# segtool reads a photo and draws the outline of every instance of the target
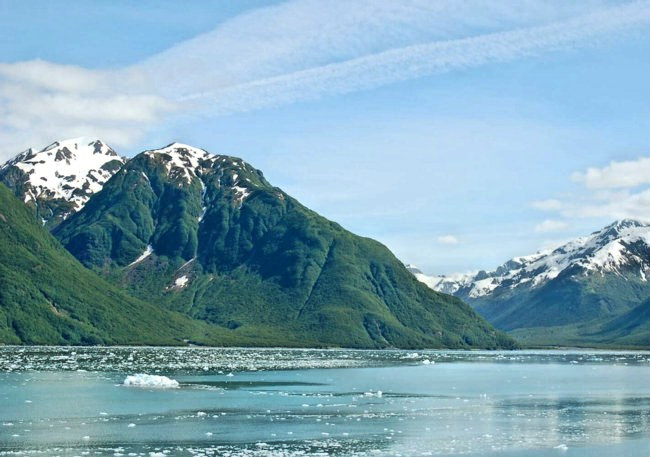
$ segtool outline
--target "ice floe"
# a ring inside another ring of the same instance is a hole
[[[160,375],[138,374],[127,376],[123,383],[124,386],[155,388],[178,388],[180,384],[176,380]]]

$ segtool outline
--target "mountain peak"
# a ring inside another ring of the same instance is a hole
[[[56,141],[44,148],[39,152],[43,152],[63,148],[67,148],[74,151],[79,151],[82,153],[86,152],[101,153],[103,152],[112,155],[118,155],[107,144],[100,139],[89,137],[79,137]]]
[[[230,170],[229,174],[232,178],[232,184],[235,190],[245,196],[249,193],[238,184],[243,184],[242,175],[256,170],[240,158],[230,156],[213,154],[204,149],[177,142],[173,142],[161,148],[144,151],[143,154],[153,159],[162,161],[170,178],[179,178],[187,184],[191,183],[194,177],[200,178],[209,170],[218,167]]]
[[[617,232],[620,232],[627,229],[650,227],[650,224],[639,219],[626,218],[617,220],[610,224],[606,226],[602,229],[594,233],[605,233],[613,230]]]
[[[194,155],[202,157],[209,156],[214,156],[214,155],[201,148],[178,142],[173,142],[163,147],[146,151],[144,152],[154,153],[152,154],[160,153],[173,154],[177,154]]]
[[[185,182],[190,183],[193,177],[199,177],[203,168],[211,168],[217,161],[222,160],[221,156],[212,154],[203,149],[177,142],[173,142],[161,148],[144,151],[143,154],[152,158],[162,160],[169,176],[180,176]]]
[[[4,165],[1,170],[0,179],[16,192],[20,192],[25,202],[38,206],[46,201],[64,201],[65,211],[58,214],[54,214],[62,208],[49,208],[45,213],[39,215],[45,220],[54,217],[64,218],[83,207],[91,195],[101,190],[103,185],[121,166],[126,161],[109,146],[100,139],[84,137],[56,141],[41,150],[31,148],[19,154]]]
[[[436,290],[454,293],[459,292],[465,298],[473,299],[492,295],[496,292],[522,287],[535,288],[555,279],[564,272],[585,276],[596,275],[602,276],[609,273],[621,275],[629,271],[644,283],[650,272],[650,260],[645,253],[650,247],[650,224],[636,219],[622,219],[614,222],[588,236],[576,238],[551,251],[541,251],[535,254],[513,258],[492,271],[453,277],[437,276],[429,277],[415,276]]]

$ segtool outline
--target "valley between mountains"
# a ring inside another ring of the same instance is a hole
[[[0,336],[0,344],[187,344],[269,346],[380,348],[516,348],[516,341],[495,328],[459,298],[433,290],[417,280],[386,247],[374,240],[357,236],[314,212],[266,180],[263,173],[239,158],[216,154],[178,142],[125,159],[101,140],[80,138],[55,142],[42,150],[29,149],[0,167]]]

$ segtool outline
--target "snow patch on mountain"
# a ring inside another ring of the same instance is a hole
[[[176,279],[175,278],[174,284],[176,287],[181,288],[182,288],[186,286],[188,282],[188,278],[187,275],[184,275],[180,277]]]
[[[100,140],[81,137],[72,139],[55,142],[40,151],[31,148],[19,154],[3,166],[2,170],[12,166],[16,167],[27,175],[26,188],[24,198],[24,202],[35,201],[40,198],[55,199],[62,199],[72,202],[75,206],[73,212],[81,209],[92,195],[102,189],[104,183],[114,175],[125,162],[114,150]],[[120,165],[114,166],[108,166],[108,162],[118,161]]]
[[[160,157],[163,159],[168,175],[175,177],[179,177],[187,184],[191,183],[194,178],[198,178],[203,188],[203,199],[205,196],[205,184],[201,178],[206,170],[219,166],[223,167],[227,165],[236,167],[245,171],[247,165],[243,160],[225,156],[212,154],[203,149],[198,148],[185,144],[176,142],[162,148],[145,151],[144,154],[153,158]],[[239,179],[239,173],[232,173],[232,183],[231,188],[235,194],[238,202],[240,206],[246,198],[250,195],[252,191],[246,187],[243,187],[245,183]],[[198,221],[202,221],[205,214],[203,210]],[[246,179],[245,182],[250,184],[250,180]]]
[[[148,245],[144,252],[135,260],[127,266],[129,267],[137,264],[141,262],[148,257],[154,252],[152,245]]]
[[[625,271],[632,270],[644,282],[650,273],[650,224],[638,220],[626,219],[615,222],[588,236],[575,239],[553,250],[541,251],[531,255],[513,258],[494,270],[455,274],[446,276],[427,276],[412,265],[406,265],[416,278],[433,289],[442,292],[476,298],[488,296],[499,290],[523,287],[537,288],[556,278],[564,272],[571,271],[585,276],[595,274],[601,275],[612,274],[622,275]]]
[[[202,169],[211,166],[223,157],[211,154],[205,150],[181,143],[176,142],[159,149],[150,150],[144,151],[144,154],[153,158],[162,158],[168,174],[178,176],[188,183],[190,183],[194,177],[199,177]]]
[[[251,194],[250,190],[244,187],[238,186],[237,184],[232,187],[235,192],[240,206],[247,197]]]
[[[206,198],[207,188],[203,182],[202,180],[200,181],[202,189],[201,201],[202,205],[201,212],[198,218],[198,222],[200,223],[202,222],[204,218],[208,208],[207,207],[205,199]]]

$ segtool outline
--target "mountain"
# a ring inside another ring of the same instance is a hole
[[[0,344],[185,344],[186,340],[213,345],[222,338],[215,329],[176,313],[170,312],[131,297],[81,265],[36,219],[28,208],[12,194],[8,188],[0,183]]]
[[[650,225],[640,221],[627,219],[615,222],[588,236],[575,239],[555,249],[511,259],[493,271],[445,276],[428,276],[416,273],[416,277],[436,290],[454,294],[466,301],[496,326],[531,342],[575,343],[585,342],[615,342],[620,339],[650,345],[650,340],[616,331],[619,326],[624,326],[623,317],[629,313],[638,318],[641,314],[636,308],[650,298]]]
[[[125,159],[117,155],[115,151],[99,139],[77,138],[53,143],[40,151],[29,149],[21,153],[0,168],[0,181],[6,185],[35,212],[36,216],[48,227],[53,227],[72,214],[82,208],[91,196],[102,188],[103,184],[123,165]]]
[[[416,266],[412,264],[405,265],[406,269],[412,273],[419,281],[424,283],[431,288],[437,291],[448,294],[454,294],[465,285],[468,285],[475,276],[475,274],[465,273],[459,273],[448,275],[431,276],[427,275]]]
[[[497,331],[459,299],[432,291],[417,281],[383,244],[355,235],[305,207],[265,179],[261,172],[239,158],[214,154],[188,145],[175,143],[160,149],[146,151],[129,160],[84,206],[52,231],[78,260],[135,296],[210,323],[234,338],[276,345],[371,347],[419,347],[490,348],[515,346],[510,338]]]

